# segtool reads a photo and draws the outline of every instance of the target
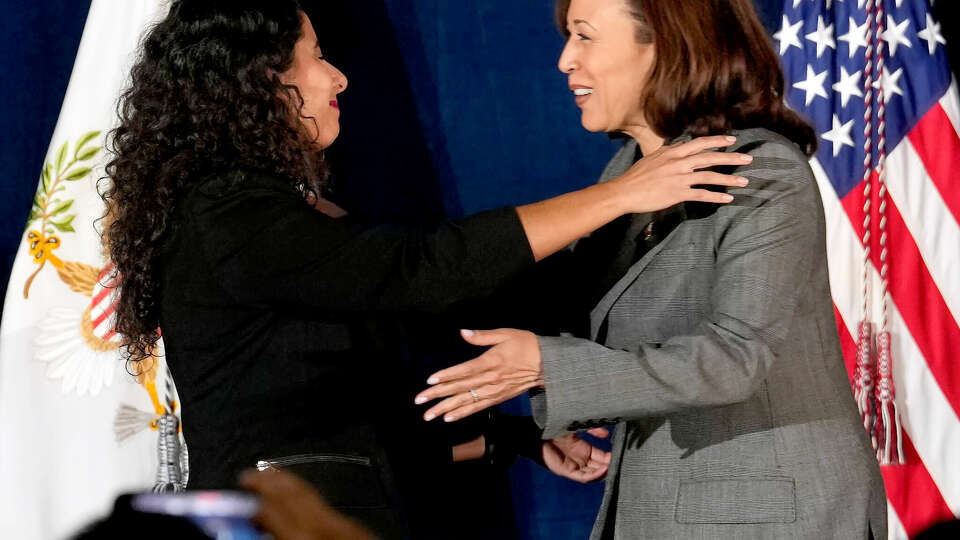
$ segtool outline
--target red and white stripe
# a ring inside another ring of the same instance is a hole
[[[98,277],[97,283],[94,288],[90,304],[90,317],[94,335],[104,341],[109,341],[120,344],[121,336],[114,331],[116,320],[115,312],[116,308],[116,280],[113,276],[115,268],[114,263],[110,262],[101,271]]]
[[[896,399],[903,422],[906,465],[882,466],[890,508],[890,538],[911,538],[934,523],[960,515],[960,363],[960,236],[960,181],[954,179],[960,168],[960,103],[956,84],[920,121],[899,145],[890,151],[886,163],[888,249],[891,254],[889,274],[889,328],[893,337],[894,376],[897,390]],[[840,201],[818,161],[811,162],[821,190],[826,214],[831,285],[848,371],[855,365],[857,323],[861,317],[863,284],[862,265],[865,254],[862,242],[865,203],[862,183]],[[870,292],[873,298],[880,298],[880,267],[878,238],[872,238]],[[873,320],[881,319],[881,302],[874,302]],[[875,211],[879,204],[875,198],[868,207]]]

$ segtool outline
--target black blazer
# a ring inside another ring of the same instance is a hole
[[[484,295],[535,261],[515,210],[502,209],[443,224],[431,229],[360,223],[351,218],[334,219],[310,208],[288,181],[262,171],[230,171],[199,182],[178,199],[159,264],[161,323],[167,360],[183,404],[183,428],[189,451],[191,489],[232,488],[239,471],[250,467],[290,466],[315,484],[330,502],[357,515],[383,534],[395,525],[396,502],[381,439],[382,409],[397,397],[390,356],[366,329],[372,316],[442,312],[456,302]]]

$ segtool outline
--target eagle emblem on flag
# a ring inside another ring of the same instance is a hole
[[[38,267],[26,280],[23,291],[24,298],[29,299],[31,287],[48,264],[54,268],[58,277],[71,291],[91,298],[85,308],[52,307],[38,323],[38,333],[34,341],[36,360],[47,365],[46,377],[61,381],[61,391],[65,394],[96,397],[102,389],[112,385],[121,366],[122,339],[115,329],[115,316],[117,284],[114,264],[109,261],[100,268],[80,262],[62,260],[55,252],[63,246],[63,235],[76,232],[73,224],[78,215],[69,213],[75,201],[67,197],[69,184],[91,177],[94,168],[85,165],[101,153],[102,147],[91,144],[101,136],[102,131],[91,131],[79,138],[72,148],[67,141],[59,147],[54,160],[44,165],[39,185],[28,220],[25,238],[32,261]],[[158,473],[157,487],[173,485],[177,491],[186,487],[187,453],[177,412],[178,404],[173,395],[173,385],[168,373],[165,398],[161,399],[157,385],[162,355],[162,342],[153,357],[133,365],[132,379],[147,391],[154,409],[148,412],[127,404],[120,404],[114,420],[114,431],[117,442],[121,443],[145,429],[159,431],[160,443],[160,456],[162,474]]]

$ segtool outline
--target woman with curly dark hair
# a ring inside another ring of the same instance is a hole
[[[458,301],[483,295],[543,257],[625,213],[651,211],[685,200],[727,203],[728,195],[690,187],[696,184],[743,185],[744,180],[698,169],[743,162],[740,154],[702,151],[732,145],[727,137],[706,138],[660,151],[610,182],[539,203],[483,213],[428,230],[359,223],[324,199],[324,150],[340,132],[337,95],[347,87],[346,77],[323,58],[313,26],[294,0],[181,0],[173,2],[168,16],[147,34],[120,107],[120,125],[111,136],[113,157],[108,166],[106,241],[120,283],[116,330],[123,335],[132,363],[152,358],[162,329],[166,357],[183,403],[184,432],[190,448],[190,488],[231,488],[240,469],[290,466],[312,481],[335,506],[343,507],[385,536],[402,529],[372,405],[388,404],[392,389],[370,372],[384,361],[360,331],[369,315],[394,315],[410,312],[441,312]],[[343,389],[350,380],[371,380],[360,403]]]

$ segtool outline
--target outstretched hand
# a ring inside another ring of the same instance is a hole
[[[500,329],[484,331],[461,330],[462,338],[475,346],[493,346],[479,357],[433,374],[427,381],[432,387],[420,393],[415,400],[418,405],[439,398],[445,398],[427,411],[423,416],[427,422],[443,415],[445,421],[450,422],[461,419],[512,398],[532,388],[543,385],[541,356],[537,336],[530,332],[512,329]]]

